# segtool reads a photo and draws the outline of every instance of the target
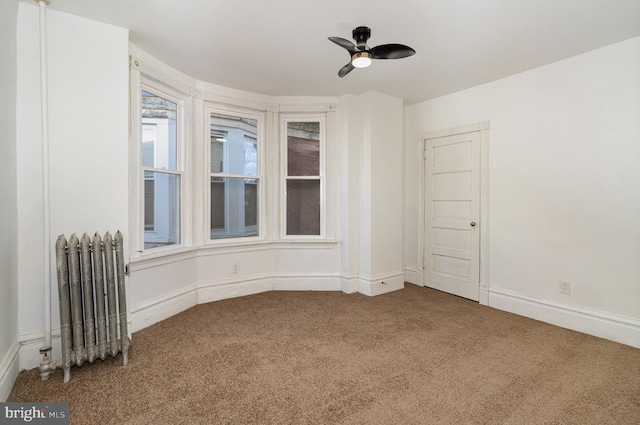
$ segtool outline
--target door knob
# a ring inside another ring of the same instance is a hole
[[[476,225],[476,223],[472,221],[471,223],[470,221],[470,226],[473,227],[477,226]]]

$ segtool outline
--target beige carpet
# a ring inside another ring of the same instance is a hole
[[[530,424],[640,424],[640,350],[496,310],[440,292],[407,284],[404,290],[372,298],[357,294],[349,295],[337,292],[271,292],[201,305],[134,334],[129,366],[122,367],[120,357],[72,369],[72,382],[63,385],[61,371],[57,371],[48,382],[40,382],[37,370],[21,372],[8,401],[70,401],[71,424]]]

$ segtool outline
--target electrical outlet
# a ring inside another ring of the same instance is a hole
[[[571,293],[571,283],[568,281],[559,280],[559,292],[563,294],[570,295]]]
[[[240,270],[240,266],[239,262],[234,262],[233,267],[233,274],[238,274]]]

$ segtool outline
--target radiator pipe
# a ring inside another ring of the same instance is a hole
[[[41,88],[41,125],[43,201],[43,215],[44,251],[43,255],[44,271],[43,275],[44,281],[44,346],[40,349],[43,359],[40,365],[40,372],[42,380],[46,380],[55,366],[51,361],[51,268],[50,225],[50,187],[49,180],[50,176],[49,163],[49,133],[48,110],[48,77],[46,7],[51,0],[36,0],[40,9],[39,21],[40,27],[40,66]]]

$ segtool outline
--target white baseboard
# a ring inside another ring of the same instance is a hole
[[[487,306],[489,305],[489,288],[488,286],[484,284],[480,284],[479,291],[479,304]]]
[[[5,402],[7,399],[11,391],[20,370],[19,365],[19,355],[20,345],[17,339],[14,343],[4,355],[0,362],[0,402]]]
[[[361,276],[358,282],[358,292],[370,296],[376,296],[402,289],[404,288],[404,272],[401,271],[393,274],[378,275],[370,278],[362,277]]]
[[[339,274],[332,275],[318,275],[314,276],[304,275],[276,275],[273,279],[273,290],[304,291],[341,291],[341,278]]]
[[[634,347],[640,348],[640,320],[588,309],[569,306],[535,298],[510,290],[495,288],[488,288],[488,305],[491,307],[534,319],[565,328],[603,338]]]
[[[26,332],[18,335],[19,346],[19,366],[21,370],[28,370],[39,366],[44,356],[39,352],[45,345],[45,339],[43,330],[38,331],[30,332]],[[50,354],[52,359],[61,358],[60,328],[51,330],[51,346],[52,350]]]
[[[157,323],[196,305],[198,300],[197,285],[191,285],[189,286],[162,296],[151,299],[131,307],[131,332],[135,332]]]
[[[343,293],[352,294],[358,292],[358,276],[347,276],[343,275],[341,278],[340,289]]]
[[[205,282],[198,285],[197,294],[197,303],[201,304],[233,298],[256,294],[273,290],[273,280],[270,275],[251,275],[253,276],[241,277],[219,281]]]
[[[413,284],[419,286],[424,286],[423,271],[420,269],[409,267],[405,265],[404,271],[405,277],[405,281]]]
[[[274,290],[283,291],[341,291],[341,281],[339,275],[314,276],[306,275],[278,275],[266,274],[264,275],[253,275],[229,279],[221,281],[220,280],[202,283],[198,285],[198,304],[206,303],[216,301],[255,294]]]

